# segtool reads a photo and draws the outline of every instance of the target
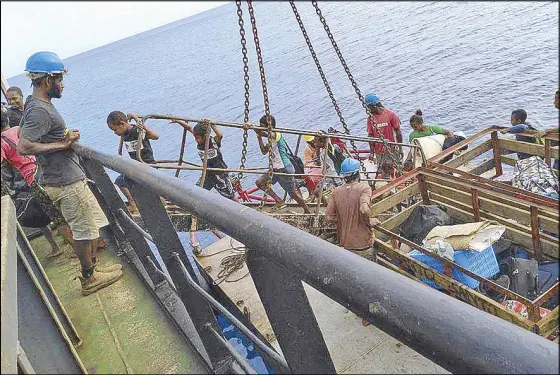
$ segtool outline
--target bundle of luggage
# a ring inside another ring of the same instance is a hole
[[[515,169],[511,183],[513,187],[519,188],[534,193],[558,199],[559,197],[559,183],[558,178],[553,172],[551,168],[547,165],[543,159],[537,156],[531,156],[529,158],[517,161]]]
[[[421,205],[416,208],[400,227],[401,236],[446,259],[480,276],[490,280],[530,300],[534,300],[558,282],[559,264],[557,260],[540,262],[531,258],[526,250],[501,237],[507,228],[493,221],[458,224],[438,205]],[[527,307],[516,301],[509,300],[503,295],[486,287],[485,285],[457,270],[453,269],[450,275],[457,281],[491,298],[523,316],[527,314]],[[412,258],[443,274],[444,267],[441,261],[418,250],[412,250],[407,253]],[[541,307],[541,316],[545,315],[558,304],[558,296],[554,295]],[[434,288],[444,289],[432,280],[422,277],[422,281]]]

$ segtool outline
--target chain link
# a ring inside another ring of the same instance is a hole
[[[273,163],[272,140],[272,128],[270,116],[270,110],[267,86],[261,49],[253,6],[251,0],[247,0],[247,2],[252,28],[256,50],[262,87],[265,111],[265,117],[267,124],[267,145],[269,169],[267,173],[268,177],[265,188],[263,198],[260,203],[260,209],[262,210],[267,196],[267,192],[271,187],[273,172]]]
[[[312,4],[321,22],[342,65],[362,105],[366,111],[367,116],[371,120],[372,124],[379,134],[379,137],[383,144],[383,149],[387,150],[388,154],[395,163],[399,175],[402,175],[402,162],[400,158],[396,156],[391,146],[389,146],[376,123],[372,114],[365,103],[364,98],[355,81],[335,40],[318,5],[316,0],[312,0]]]
[[[327,91],[332,103],[346,134],[350,135],[350,131],[348,127],[331,89],[327,79],[313,47],[310,39],[304,26],[296,6],[293,0],[289,0],[290,4],[297,21],[304,37],[307,45],[312,56],[319,73],[322,79],[324,85]],[[365,173],[366,169],[362,160],[359,156],[358,150],[355,144],[354,140],[350,140],[351,145],[360,163],[362,171]],[[368,174],[366,174],[366,178],[369,178]]]
[[[244,122],[245,124],[249,122],[250,101],[249,69],[244,25],[243,14],[241,4],[241,0],[236,0],[238,21],[240,32],[243,60],[244,82],[244,95],[245,99],[244,104]],[[247,152],[248,136],[248,130],[244,129],[240,169],[243,170],[245,166]],[[243,176],[243,171],[239,171],[237,178],[237,183],[241,184]]]

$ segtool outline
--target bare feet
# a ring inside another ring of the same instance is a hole
[[[137,206],[134,204],[127,203],[127,208],[131,215],[138,215],[139,213]]]
[[[106,241],[101,237],[100,236],[97,240],[97,249],[102,249],[106,247],[107,245]]]
[[[278,202],[272,207],[271,208],[269,212],[273,212],[279,209],[284,205],[285,205],[285,202],[282,200]]]

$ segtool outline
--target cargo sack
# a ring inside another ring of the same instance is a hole
[[[516,162],[515,174],[512,180],[512,186],[529,191],[530,192],[543,195],[552,196],[557,195],[559,188],[559,182],[557,177],[544,161],[544,160],[537,156],[533,156]]]
[[[21,192],[15,196],[12,197],[16,208],[16,216],[20,224],[25,227],[34,228],[41,228],[47,226],[51,221],[38,202],[34,195],[28,192]]]
[[[537,260],[531,259],[525,259],[510,257],[507,263],[507,273],[511,281],[510,289],[514,292],[526,298],[533,299],[537,296],[539,272]]]
[[[456,134],[451,137],[447,137],[444,142],[442,149],[442,151],[446,151],[445,150],[466,139],[464,136],[458,135]],[[469,148],[467,144],[459,149],[453,154],[449,155],[442,159],[439,163],[443,164],[450,160],[453,156],[454,154],[458,154],[463,151]]]
[[[527,319],[529,318],[527,307],[527,306],[522,303],[518,301],[512,300],[506,300],[501,304],[504,306],[509,310],[510,310],[515,312],[524,318]],[[541,318],[545,317],[545,316],[551,312],[551,311],[545,308],[541,307],[539,307],[539,314]]]
[[[437,134],[435,135],[427,136],[413,139],[411,143],[413,145],[421,147],[414,149],[414,153],[415,161],[414,168],[422,166],[422,152],[426,159],[426,160],[442,152],[446,136],[442,134]]]
[[[448,225],[452,224],[452,218],[442,208],[437,205],[420,205],[415,208],[407,219],[400,225],[400,235],[405,238],[419,245],[421,245],[424,238],[435,226]]]
[[[451,244],[455,250],[467,250],[482,251],[489,247],[500,238],[505,231],[506,227],[493,221],[483,221],[478,222],[447,226],[439,226],[435,227],[429,232],[424,240],[424,245],[429,245],[434,244],[439,239],[443,239]]]

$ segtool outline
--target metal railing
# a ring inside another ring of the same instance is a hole
[[[185,270],[195,280],[194,272],[159,197],[163,197],[215,226],[248,247],[247,265],[289,368],[293,373],[335,373],[335,368],[303,286],[302,281],[344,306],[439,365],[454,373],[558,373],[558,345],[532,333],[363,258],[259,212],[158,171],[142,163],[103,153],[75,143],[73,148],[83,160],[84,167],[99,189],[106,204],[113,213],[124,206],[103,166],[125,174],[135,182],[132,190],[146,228],[151,235],[216,370],[229,354],[206,327],[213,312],[198,292],[190,286]],[[145,253],[138,256],[149,267]],[[128,236],[141,235],[133,230],[126,232]],[[134,250],[143,253],[143,247]]]
[[[289,372],[289,368],[284,358],[268,346],[222,305],[200,286],[190,275],[183,266],[183,274],[190,287],[194,289],[205,301],[211,305],[222,314],[245,335],[264,353],[266,358],[273,361],[280,366],[284,373]],[[151,242],[155,244],[155,243],[151,235],[146,232],[131,218],[121,209],[119,209],[119,213],[122,218],[126,220],[140,233]],[[150,260],[156,268],[154,261],[150,259]],[[166,274],[162,272],[162,275],[167,278]],[[179,259],[175,253],[175,258]],[[170,285],[174,286],[170,281]]]

